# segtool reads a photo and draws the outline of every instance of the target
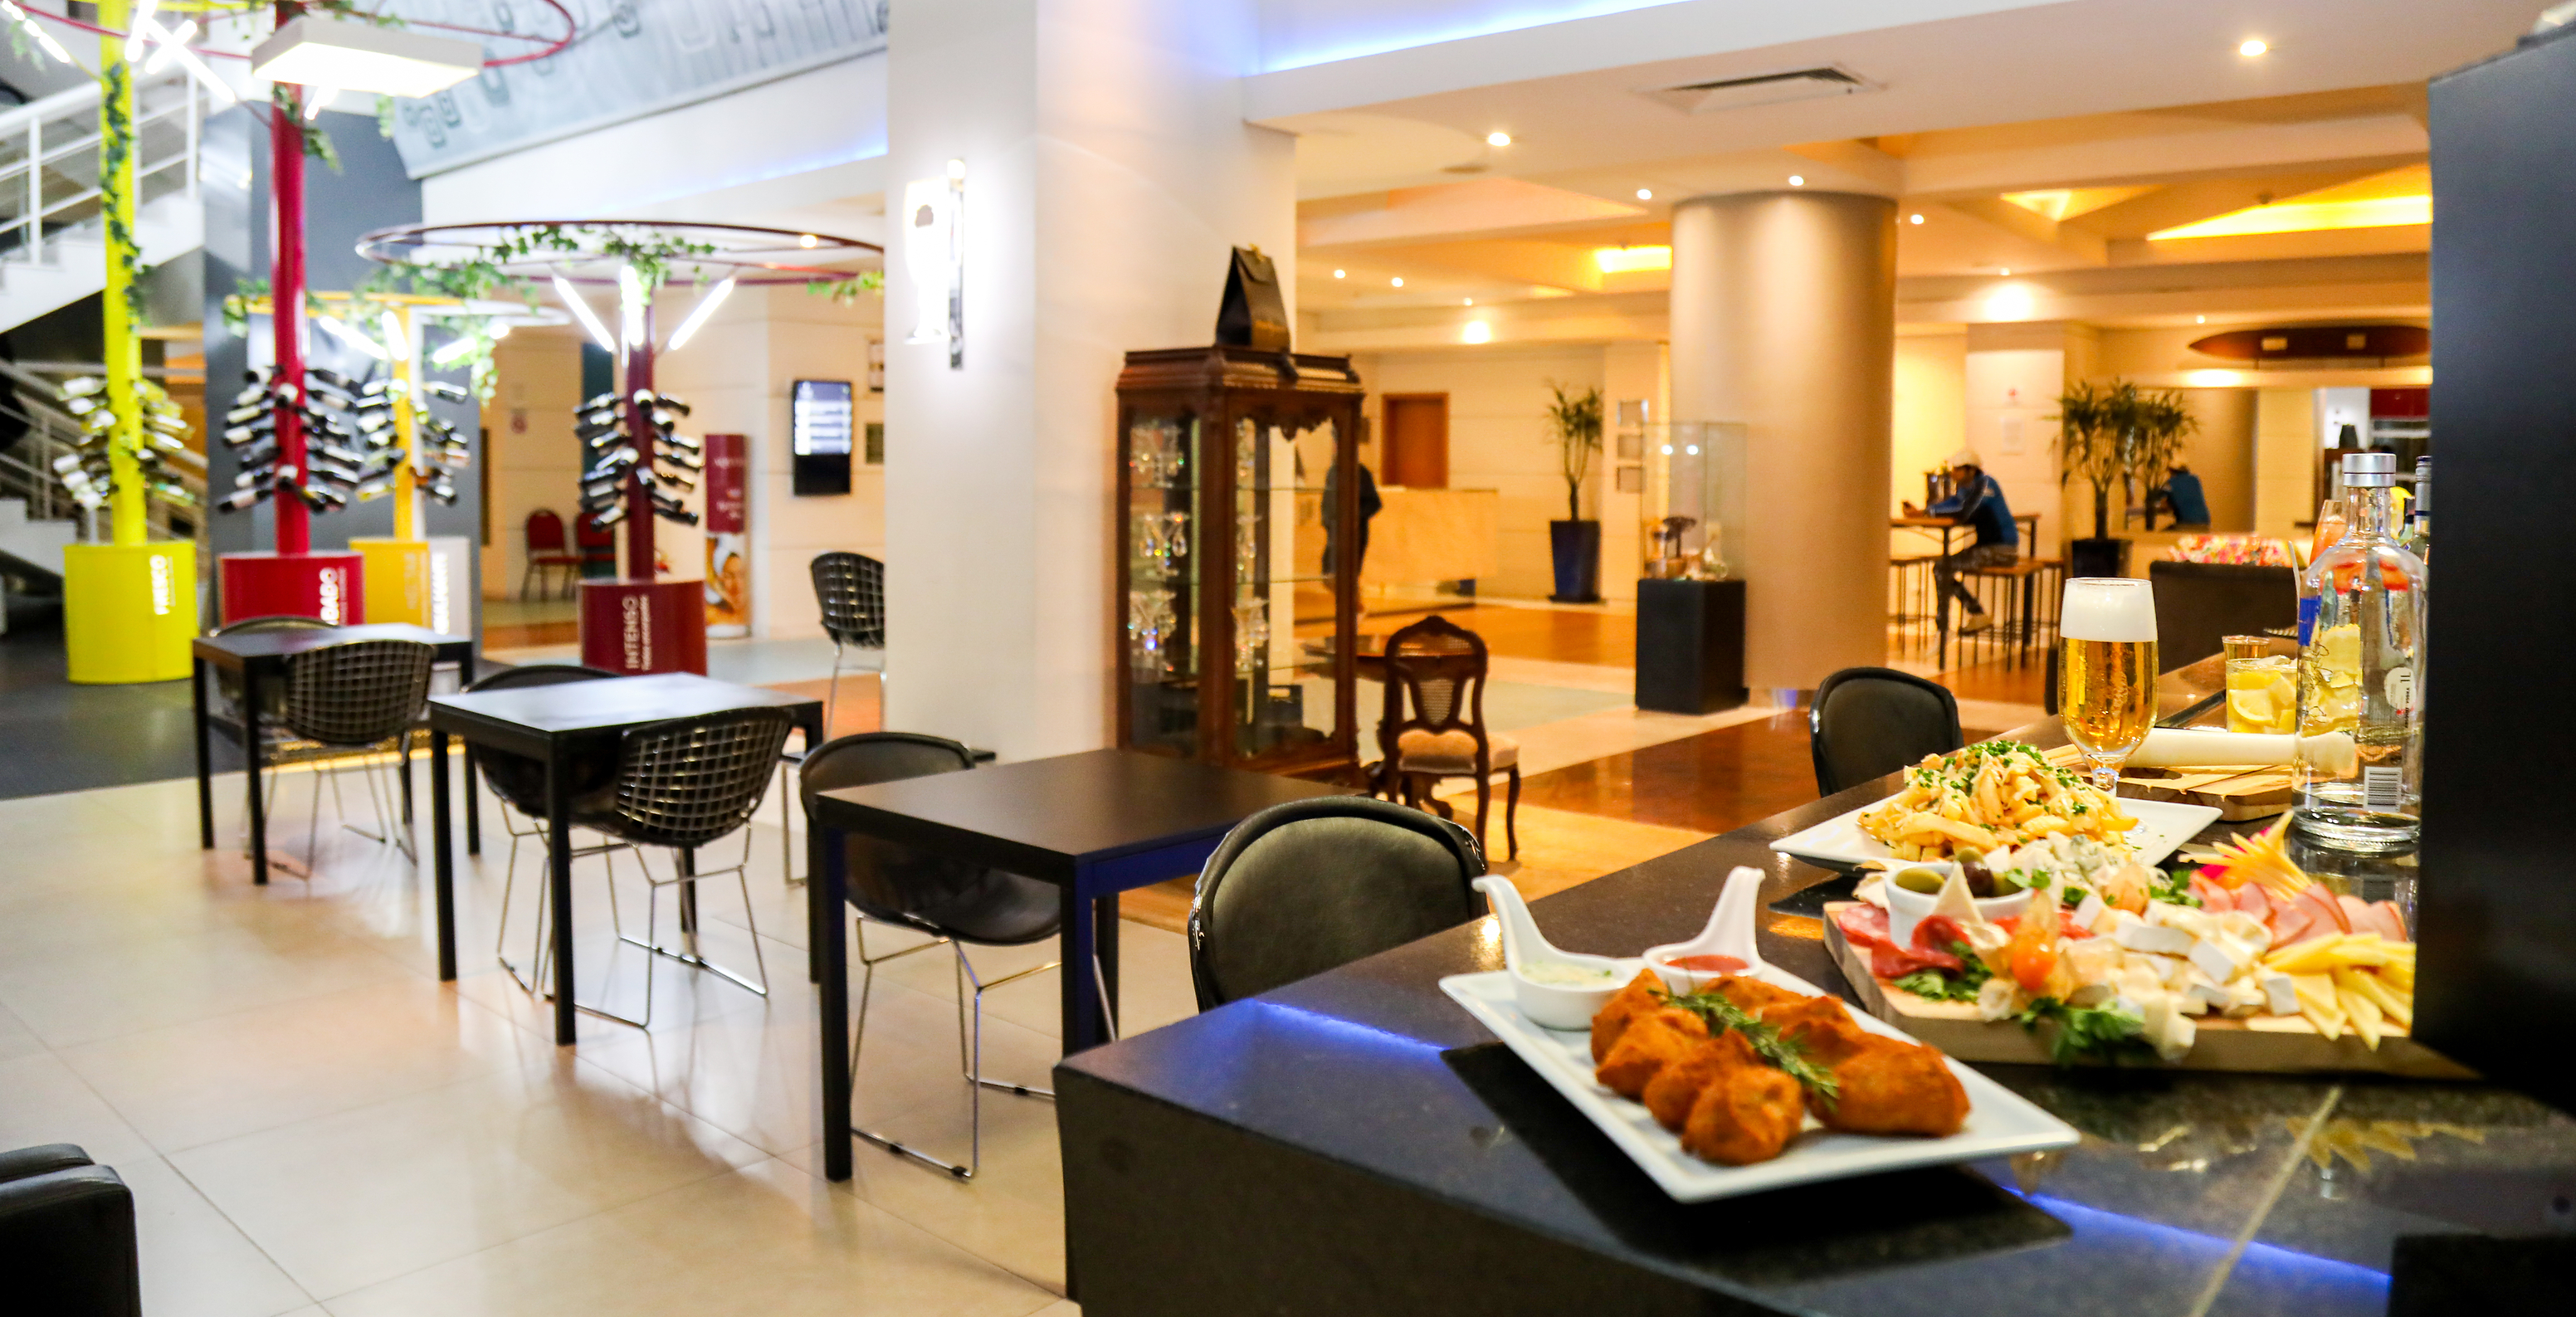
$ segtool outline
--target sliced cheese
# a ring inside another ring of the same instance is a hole
[[[2103,938],[2073,940],[2064,944],[2063,958],[2076,982],[2087,985],[2109,983],[2121,968],[2124,952],[2115,944]]]
[[[2293,977],[2283,972],[2266,970],[2257,976],[2263,998],[2264,1013],[2281,1016],[2290,1016],[2300,1013]]]
[[[2228,1003],[2223,1009],[2226,1016],[2233,1018],[2240,1018],[2262,1013],[2268,1003],[2267,994],[2255,975],[2250,974],[2239,978],[2226,985]]]
[[[2198,1015],[2213,1011],[2224,1012],[2232,1000],[2229,988],[2195,970],[2184,983],[2180,1000],[2186,1014]]]
[[[2253,948],[2222,932],[2198,939],[2189,953],[2190,962],[2215,984],[2226,984],[2256,962],[2256,952]]]
[[[2009,977],[1998,975],[1988,979],[1981,987],[1976,1005],[1981,1019],[1987,1021],[2003,1020],[2016,1014],[2026,1005],[2016,984]]]
[[[2139,922],[2121,928],[2115,935],[2115,939],[2122,947],[2140,952],[2176,956],[2188,955],[2196,940],[2191,933],[2173,927]]]
[[[1932,909],[1927,917],[1947,916],[1964,931],[1977,924],[1984,922],[1976,912],[1972,895],[1959,869],[1955,865],[1937,895]]]
[[[2123,931],[2143,923],[2133,912],[2114,908],[2103,913],[2091,927],[2096,935],[2116,940]]]
[[[2072,926],[2092,930],[2108,908],[2098,894],[2088,891],[2070,915],[2069,920]]]
[[[2215,929],[2213,917],[2204,910],[2172,903],[2149,901],[2145,917],[2146,924],[2177,930],[2191,937],[2203,937]]]
[[[2196,1026],[2180,1009],[2176,998],[2169,994],[2159,994],[2141,1002],[2142,1033],[2161,1058],[2169,1062],[2178,1061],[2188,1053],[2196,1037]]]
[[[2244,910],[2230,910],[2216,917],[2219,932],[2251,947],[2259,954],[2269,948],[2271,940],[2270,928],[2258,917]]]

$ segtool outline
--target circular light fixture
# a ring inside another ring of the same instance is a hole
[[[800,248],[811,249],[817,246],[818,242],[817,236],[813,234],[802,234],[797,241]]]
[[[1909,216],[1909,223],[1915,225],[1920,225],[1924,223],[1924,216],[1919,213],[1914,213]]]
[[[1346,271],[1337,267],[1332,273],[1332,277],[1336,279],[1342,279],[1346,277]]]
[[[1637,200],[1644,201],[1650,200],[1654,197],[1651,189],[1641,188],[1636,191],[1635,195]]]
[[[1697,445],[1688,445],[1685,449],[1685,455],[1697,456],[1700,450]]]
[[[1488,134],[1486,141],[1489,146],[1498,147],[1506,147],[1512,144],[1513,139],[1507,132],[1495,131]]]
[[[1661,453],[1668,456],[1672,454],[1674,450],[1672,445],[1667,444],[1661,446]]]
[[[1475,299],[1468,297],[1461,300],[1463,305],[1471,307],[1475,304]]]
[[[1394,277],[1389,281],[1392,287],[1400,288],[1404,286],[1404,281],[1402,277]]]
[[[1791,175],[1788,179],[1789,185],[1793,187],[1800,187],[1804,186],[1805,180],[1802,175]]]
[[[1483,344],[1491,341],[1491,326],[1482,320],[1470,322],[1463,327],[1461,338],[1463,342],[1470,344]]]
[[[2009,277],[2013,271],[2008,267],[2002,267],[2000,270],[2000,276]]]
[[[2206,315],[2195,315],[2195,324],[2206,324]]]
[[[2241,43],[2238,49],[2240,56],[2248,58],[2260,57],[2268,53],[2269,47],[2264,40],[2257,38],[2249,38]]]

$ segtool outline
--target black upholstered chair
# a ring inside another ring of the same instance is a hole
[[[1954,695],[1946,688],[1917,675],[1880,667],[1854,667],[1833,673],[1818,687],[1810,713],[1811,749],[1819,794],[1826,797],[1915,763],[1927,755],[1955,751],[1964,744]]]
[[[5,1293],[7,1310],[51,1317],[141,1317],[135,1210],[131,1192],[112,1169],[96,1165],[77,1145],[57,1144],[0,1152],[0,1293]]]
[[[1026,876],[957,861],[869,837],[843,836],[848,901],[860,917],[855,950],[864,972],[851,1060],[854,1075],[863,1046],[875,966],[945,944],[952,948],[958,984],[961,1071],[970,1091],[970,1158],[963,1164],[947,1162],[883,1133],[853,1129],[861,1138],[968,1180],[980,1169],[980,1101],[985,1087],[1052,1100],[1053,1091],[984,1077],[980,1059],[982,1000],[987,991],[1061,966],[1054,960],[987,982],[976,974],[964,946],[1022,946],[1056,936],[1062,926],[1059,888]],[[801,771],[801,796],[811,828],[812,801],[819,792],[971,769],[975,764],[967,747],[955,741],[916,733],[872,732],[832,739],[806,758]],[[931,940],[871,957],[865,931],[870,920],[927,935]]]
[[[644,1011],[640,1019],[585,1005],[581,1010],[646,1029],[652,1018],[655,961],[666,957],[711,973],[766,998],[765,963],[745,875],[750,855],[749,822],[764,797],[794,717],[785,709],[765,707],[730,710],[639,725],[621,734],[618,768],[607,789],[574,801],[573,820],[617,843],[601,850],[611,858],[620,850],[633,851],[649,890],[647,935],[640,940],[618,928],[618,940],[647,951]],[[736,876],[753,947],[756,979],[715,963],[699,954],[693,887],[703,879]],[[679,949],[663,946],[658,935],[658,898],[662,888],[684,886]],[[724,868],[700,871],[697,850],[739,832],[743,840],[739,859]],[[658,876],[643,854],[646,846],[673,850],[672,873]],[[540,958],[537,981],[542,983],[548,959]],[[608,876],[613,901],[615,875],[613,865]]]
[[[496,959],[526,990],[538,991],[531,974],[524,974],[504,954],[515,887],[516,857],[522,841],[533,841],[543,855],[550,842],[547,828],[546,765],[541,761],[509,752],[477,747],[466,745],[483,781],[502,803],[501,818],[510,843],[505,862],[504,896],[496,931]],[[480,678],[467,688],[469,692],[515,689],[612,678],[617,674],[576,664],[532,664],[503,668]],[[614,754],[601,754],[575,759],[571,792],[576,812],[596,812],[606,806],[599,796],[613,784],[618,764]],[[548,905],[540,898],[530,964],[542,958]],[[575,847],[576,857],[601,852],[606,846]]]
[[[1223,840],[1200,874],[1189,920],[1189,951],[1197,999],[1202,1010],[1275,988],[1480,917],[1484,901],[1469,885],[1487,871],[1482,854],[1464,827],[1394,802],[1354,796],[1333,796],[1274,805],[1244,820]]]

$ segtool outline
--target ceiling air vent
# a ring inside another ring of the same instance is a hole
[[[1686,113],[1701,114],[1792,101],[1847,95],[1879,90],[1879,86],[1837,65],[1699,82],[1642,91],[1643,96]]]

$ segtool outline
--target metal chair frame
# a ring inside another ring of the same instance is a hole
[[[610,812],[579,821],[608,840],[601,846],[576,849],[570,859],[598,853],[606,865],[617,940],[648,951],[644,1011],[640,1019],[574,1000],[577,1010],[638,1028],[651,1027],[656,960],[666,957],[715,974],[766,999],[770,992],[746,879],[752,840],[747,824],[768,790],[768,765],[775,761],[793,720],[784,710],[754,707],[630,727],[622,737],[621,762]],[[698,950],[697,882],[728,875],[736,877],[753,943],[757,981],[705,958]],[[626,933],[615,900],[615,866],[609,858],[618,850],[633,850],[649,892],[647,934],[640,940]],[[663,947],[658,932],[658,898],[663,887],[680,886],[681,948]],[[723,868],[700,873],[695,862],[699,848],[735,833],[741,837],[741,859]],[[542,996],[552,960],[543,951],[546,914],[541,902],[538,923],[540,953],[523,985]],[[657,878],[642,852],[643,846],[661,846],[675,851],[674,874]]]
[[[838,687],[846,647],[884,649],[885,621],[883,590],[883,563],[869,556],[847,551],[832,551],[817,555],[808,566],[821,614],[821,625],[835,645],[824,723],[826,741],[834,735]],[[789,886],[802,886],[811,875],[799,876],[794,863],[792,813],[782,809],[782,871]],[[818,747],[810,746],[794,759],[781,759],[781,791],[792,790],[787,771]],[[880,671],[881,693],[885,675]]]

